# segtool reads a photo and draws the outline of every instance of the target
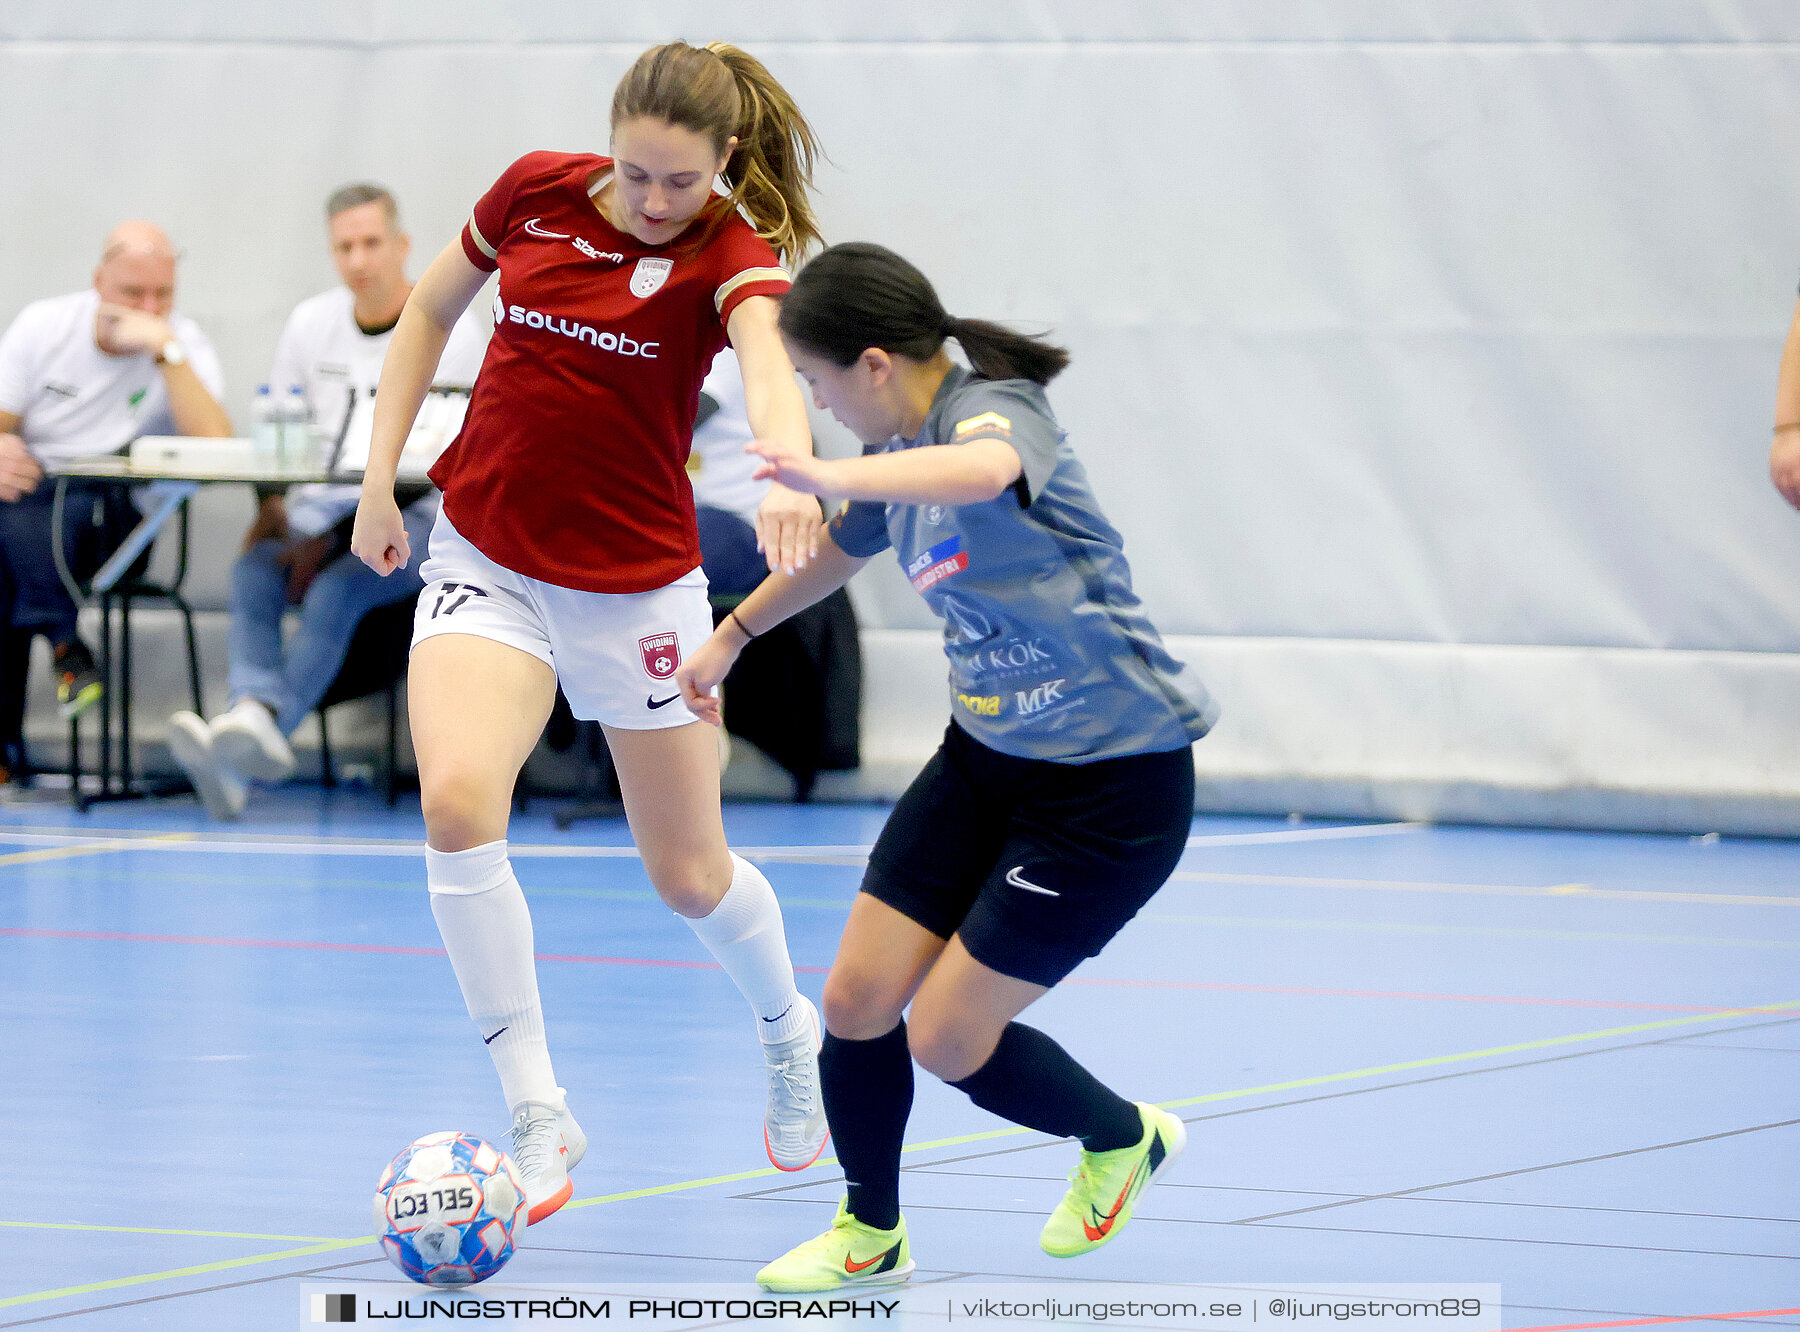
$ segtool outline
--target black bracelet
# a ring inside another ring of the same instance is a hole
[[[752,641],[759,636],[750,631],[737,614],[736,607],[728,611],[728,618],[733,621],[748,640]]]

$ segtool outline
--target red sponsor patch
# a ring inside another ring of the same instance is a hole
[[[680,661],[678,635],[672,631],[640,639],[638,644],[644,668],[653,679],[667,680],[672,677]]]

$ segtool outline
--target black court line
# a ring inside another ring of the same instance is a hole
[[[1258,1224],[1256,1230],[1292,1230],[1326,1234],[1356,1234],[1514,1244],[1527,1244],[1575,1248],[1677,1254],[1687,1256],[1709,1256],[1800,1261],[1798,1254],[1768,1254],[1697,1248],[1619,1244],[1594,1241],[1545,1239],[1526,1237],[1449,1234],[1441,1232],[1412,1232],[1371,1227],[1341,1227]],[[985,1216],[1025,1216],[1040,1218],[1045,1214],[1041,1208],[1010,1208],[1006,1207],[910,1203],[903,1210],[910,1212],[938,1212]],[[1250,1226],[1246,1221],[1147,1215],[1139,1211],[1133,1215],[1133,1222],[1154,1222],[1173,1225],[1229,1228]],[[826,1205],[827,1199],[781,1198],[772,1200],[792,1203]]]
[[[388,1261],[383,1256],[204,1287],[165,1293],[112,1303],[64,1311],[0,1324],[0,1329],[17,1327],[216,1292],[300,1278]]]
[[[1658,1209],[1605,1207],[1577,1204],[1558,1204],[1477,1198],[1408,1197],[1404,1201],[1436,1204],[1505,1207],[1566,1211],[1581,1211],[1634,1216],[1659,1216],[1692,1219],[1740,1220],[1758,1222],[1800,1224],[1800,1217],[1781,1217],[1707,1213]],[[1155,1185],[1159,1194],[1178,1189],[1213,1192],[1238,1192],[1288,1194],[1358,1200],[1364,1196],[1339,1191],[1257,1188],[1180,1183],[1168,1180]],[[1061,1182],[1066,1176],[998,1174],[992,1172],[939,1170],[920,1172],[954,1178],[974,1178],[1039,1182]]]
[[[1695,1044],[1691,1049],[1700,1051],[1711,1050],[1732,1050],[1800,1056],[1800,1048],[1790,1047],[1768,1047],[1749,1045],[1714,1043]]]
[[[1309,1207],[1241,1219],[1237,1224],[1251,1225],[1288,1217],[1308,1214],[1375,1201],[1407,1198],[1412,1195],[1602,1161],[1612,1160],[1731,1138],[1748,1134],[1800,1125],[1800,1118],[1796,1118],[1646,1146],[1492,1173],[1479,1176],[1314,1205]]]
[[[1426,1238],[1489,1243],[1531,1245],[1583,1249],[1661,1253],[1685,1256],[1710,1256],[1800,1262],[1800,1254],[1768,1254],[1723,1250],[1699,1249],[1521,1237],[1446,1234],[1439,1232],[1412,1232],[1380,1228],[1277,1225],[1261,1225],[1258,1229],[1276,1229],[1335,1235],[1352,1234],[1409,1238]],[[1235,1225],[1243,1223],[1201,1223]]]
[[[1195,1124],[1461,1079],[1682,1042],[1713,1033],[1701,1032],[1627,1043],[1445,1073],[1243,1107],[1182,1118],[1185,1124]],[[928,1171],[939,1166],[984,1160],[1071,1143],[1072,1139],[1045,1139],[1039,1141],[929,1161],[902,1164],[902,1171]],[[729,1195],[735,1200],[755,1199],[813,1187],[822,1183],[842,1182],[841,1175],[835,1180],[812,1180]],[[1714,1030],[1727,1033],[1800,1023],[1800,1016]],[[1429,1188],[1451,1187],[1435,1184]]]

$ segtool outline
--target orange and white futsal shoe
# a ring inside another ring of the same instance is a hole
[[[513,1108],[511,1155],[525,1186],[529,1225],[536,1225],[558,1210],[573,1195],[569,1173],[584,1157],[588,1139],[566,1107],[565,1090],[558,1088],[555,1102],[524,1101]]]
[[[765,1119],[765,1146],[770,1162],[783,1171],[797,1171],[813,1164],[822,1153],[829,1134],[820,1085],[818,1058],[822,1040],[817,1009],[803,996],[796,1001],[804,1006],[810,1021],[801,1033],[787,1041],[763,1044],[768,1074],[768,1095]]]

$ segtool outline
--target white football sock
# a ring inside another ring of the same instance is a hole
[[[769,882],[754,865],[733,853],[733,877],[729,888],[714,910],[702,919],[683,918],[741,990],[758,1018],[758,1031],[765,1044],[791,1039],[809,1026],[811,1019],[799,1001],[787,946],[780,907]]]
[[[528,906],[507,857],[507,841],[501,840],[454,853],[425,849],[432,909],[467,1006],[499,1074],[509,1110],[525,1100],[558,1103],[558,1089],[546,1044],[534,959],[534,934]]]

